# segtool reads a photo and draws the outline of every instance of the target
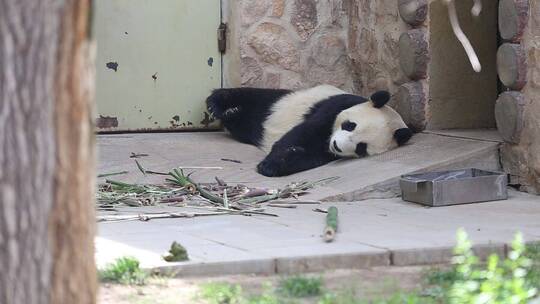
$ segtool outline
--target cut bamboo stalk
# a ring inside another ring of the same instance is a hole
[[[146,176],[146,171],[138,161],[139,160],[135,160],[135,162],[138,168],[143,175]]]
[[[227,189],[224,189],[223,192],[223,197],[224,207],[227,209],[229,209],[229,203],[227,195]]]
[[[181,170],[186,169],[200,169],[217,170],[221,170],[224,168],[222,167],[214,167],[196,166],[182,166],[184,167],[179,167],[177,168]]]
[[[107,177],[111,176],[127,174],[130,172],[128,171],[119,171],[121,172],[116,172],[100,174],[96,177],[100,178]]]
[[[275,204],[270,203],[270,204],[266,205],[270,207],[283,208],[287,208],[292,209],[297,208],[297,205],[291,204]]]
[[[337,231],[338,219],[338,211],[336,207],[332,206],[328,208],[328,209],[326,217],[326,226],[323,233],[323,237],[326,243],[327,242],[332,242],[334,239]]]

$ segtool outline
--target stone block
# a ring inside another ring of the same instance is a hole
[[[402,34],[399,39],[399,59],[402,70],[407,77],[413,80],[422,79],[426,77],[429,59],[429,55],[428,44],[425,29],[413,29]]]
[[[341,58],[346,56],[346,49],[345,42],[339,36],[335,35],[328,34],[320,37],[314,47],[311,53],[311,57],[318,65],[328,67],[333,67],[339,60]]]
[[[398,4],[398,8],[400,16],[405,22],[413,26],[417,26],[422,24],[425,20],[427,16],[428,9],[428,5],[427,0],[399,0]]]
[[[525,104],[524,97],[520,92],[512,91],[507,91],[500,95],[496,102],[495,109],[495,114],[498,130],[505,141],[512,143],[519,143],[522,129],[524,125],[523,116],[524,108]]]
[[[164,275],[178,277],[201,277],[243,274],[247,274],[270,275],[275,273],[275,260],[271,259],[263,259],[259,260],[228,261],[222,262],[201,263],[197,262],[179,263],[170,263],[170,265],[152,268],[153,272]]]
[[[514,90],[520,90],[526,85],[527,71],[526,56],[521,45],[520,44],[504,43],[499,48],[497,54],[497,69],[500,80],[507,88]]]
[[[426,125],[426,88],[425,82],[421,80],[421,81],[408,82],[399,87],[396,97],[396,104],[395,109],[402,117],[407,124],[417,131],[423,130]]]
[[[334,269],[348,269],[365,268],[377,266],[386,266],[390,265],[390,257],[388,252],[382,252],[364,253],[330,254],[331,255],[311,256],[304,256],[285,258],[278,258],[276,261],[277,274],[291,274],[309,272],[316,272]]]
[[[528,22],[529,10],[529,0],[500,0],[498,10],[498,22],[500,34],[503,39],[509,41],[516,42],[520,40],[524,32]]]
[[[306,41],[311,35],[315,30],[318,24],[318,19],[317,2],[312,0],[295,0],[294,5],[294,9],[293,14],[291,18],[291,23],[295,29],[301,40]]]
[[[242,85],[247,86],[257,86],[261,84],[262,79],[263,75],[263,71],[255,58],[245,56],[241,58],[241,79]]]
[[[248,39],[248,44],[251,46],[264,62],[277,65],[289,70],[298,71],[300,56],[293,40],[282,26],[272,23],[266,22],[259,25],[253,33],[252,32]]]
[[[391,265],[398,266],[427,265],[428,264],[442,264],[451,262],[452,256],[453,256],[451,247],[442,247],[444,248],[414,249],[400,249],[392,251],[391,256]]]
[[[242,0],[241,3],[241,9],[242,13],[241,18],[243,26],[250,26],[254,24],[258,21],[265,16],[270,6],[270,1],[264,0]]]
[[[274,17],[282,17],[285,11],[286,3],[285,5],[285,0],[273,0],[272,3],[272,11],[271,16]]]
[[[280,88],[281,79],[281,75],[277,73],[267,72],[265,76],[264,87],[269,88]]]

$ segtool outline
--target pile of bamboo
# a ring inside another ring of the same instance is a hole
[[[295,208],[297,204],[320,203],[315,201],[303,201],[298,199],[309,190],[316,186],[335,181],[336,177],[328,178],[312,182],[306,181],[288,184],[281,189],[273,189],[250,187],[241,184],[229,185],[217,177],[215,183],[197,183],[191,179],[190,174],[185,175],[183,169],[174,169],[167,173],[157,172],[146,170],[136,161],[138,169],[144,174],[157,174],[166,176],[164,184],[131,184],[108,179],[104,184],[99,185],[96,199],[98,211],[116,211],[116,207],[123,206],[137,207],[162,205],[189,208],[189,211],[130,214],[106,214],[98,216],[98,221],[111,221],[140,220],[145,221],[157,218],[170,218],[204,216],[233,214],[250,216],[255,215],[278,216],[264,211],[266,206],[289,208]],[[194,212],[194,208],[201,211]]]

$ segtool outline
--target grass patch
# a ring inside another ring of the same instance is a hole
[[[99,277],[101,281],[106,282],[110,282],[122,284],[137,285],[145,285],[148,274],[141,270],[137,259],[130,257],[122,257],[117,259],[114,263],[108,265],[103,269],[98,272]]]
[[[391,295],[387,297],[376,299],[368,300],[362,299],[356,296],[353,291],[342,291],[337,293],[325,293],[319,300],[316,304],[431,304],[440,303],[433,299],[433,298],[422,296],[417,293],[412,292],[408,293],[402,292],[396,292]]]
[[[209,283],[201,286],[200,297],[206,300],[210,304],[242,304],[246,302],[243,295],[242,288],[238,285],[233,285],[225,283]]]
[[[320,298],[317,304],[358,304],[362,302],[357,298],[355,293],[353,289],[346,289],[336,292],[325,292]]]
[[[268,283],[264,285],[264,290],[262,294],[260,295],[255,295],[248,298],[247,303],[248,304],[284,304],[289,302],[279,298],[279,296],[274,293],[274,289],[272,285]]]
[[[294,276],[282,280],[279,284],[280,288],[276,289],[269,283],[264,285],[262,293],[254,295],[246,295],[240,286],[226,283],[211,283],[203,284],[200,288],[199,297],[205,300],[209,304],[273,304],[296,303],[291,298],[307,297],[312,296],[317,296],[322,294],[322,279],[318,278],[311,278],[300,276]]]
[[[322,289],[323,283],[322,278],[318,277],[316,278],[312,277],[298,276],[294,276],[285,278],[280,281],[278,290],[283,294],[292,297],[308,297],[317,296],[322,293]]]
[[[362,303],[385,304],[432,304],[439,303],[438,301],[432,298],[419,295],[416,293],[408,293],[398,292],[388,298],[381,300],[377,300],[366,302],[368,301]]]

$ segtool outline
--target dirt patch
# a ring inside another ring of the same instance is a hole
[[[99,304],[146,304],[155,303],[159,304],[188,303],[206,303],[197,296],[201,285],[211,282],[221,282],[240,285],[246,294],[259,294],[263,292],[264,285],[270,283],[273,287],[277,286],[281,276],[263,276],[238,275],[209,278],[192,278],[188,279],[176,278],[152,278],[146,286],[128,286],[112,284],[102,284],[99,293]],[[324,290],[332,292],[353,292],[358,298],[369,299],[384,297],[400,291],[413,291],[422,288],[423,275],[426,270],[426,267],[377,267],[369,269],[331,271],[320,274],[309,274],[309,276],[321,276],[324,281]],[[299,303],[316,303],[318,299],[304,299]]]

